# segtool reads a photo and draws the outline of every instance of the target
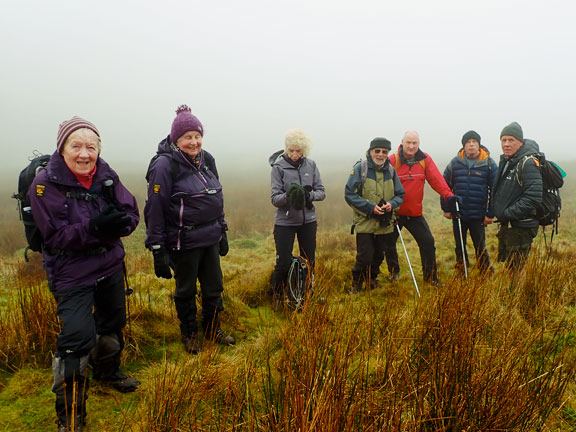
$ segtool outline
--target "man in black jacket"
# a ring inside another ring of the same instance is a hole
[[[493,197],[495,215],[501,225],[498,234],[498,260],[505,263],[508,269],[517,271],[523,268],[530,250],[533,239],[538,233],[539,223],[536,217],[536,209],[540,206],[542,199],[542,180],[537,160],[531,156],[539,151],[538,145],[534,140],[524,139],[521,126],[514,122],[504,127],[501,133],[501,144],[503,153],[500,158],[498,174],[495,182]]]

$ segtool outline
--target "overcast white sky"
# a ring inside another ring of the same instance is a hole
[[[276,0],[212,1],[54,0],[4,1],[0,18],[0,127],[2,148],[11,150],[1,158],[2,170],[18,172],[33,149],[48,153],[54,151],[58,124],[76,114],[96,123],[103,137],[103,158],[115,165],[128,161],[143,172],[159,141],[168,134],[176,106],[187,102],[205,126],[204,148],[213,153],[221,165],[237,160],[266,168],[268,154],[282,147],[285,130],[299,126],[313,137],[314,147],[310,157],[320,162],[338,158],[352,165],[364,152],[373,136],[386,136],[397,146],[405,130],[419,130],[422,149],[438,160],[447,160],[458,150],[462,134],[471,128],[479,132],[494,156],[499,156],[499,133],[504,125],[517,120],[524,128],[525,136],[537,140],[550,159],[576,159],[574,122],[576,93],[576,3],[569,1],[464,1]]]

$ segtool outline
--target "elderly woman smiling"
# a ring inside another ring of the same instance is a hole
[[[133,232],[140,220],[135,198],[121,183],[116,173],[100,156],[101,145],[99,130],[90,122],[77,116],[60,124],[57,139],[57,150],[51,157],[46,168],[38,173],[29,191],[33,217],[43,237],[43,260],[50,289],[57,303],[57,312],[62,324],[53,361],[54,382],[52,390],[56,395],[56,411],[60,431],[79,430],[85,421],[88,385],[87,368],[89,361],[92,366],[94,379],[110,385],[122,392],[134,392],[140,383],[120,371],[120,357],[124,345],[122,331],[126,323],[124,272],[123,259],[125,254],[121,238]]]

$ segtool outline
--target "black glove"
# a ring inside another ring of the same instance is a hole
[[[308,185],[306,185],[305,187],[304,185],[305,197],[305,204],[307,209],[312,210],[314,207],[312,203],[311,194],[311,193],[313,190],[312,186]]]
[[[127,227],[131,224],[131,220],[125,211],[120,211],[113,205],[111,204],[106,207],[97,215],[92,218],[89,223],[89,228],[92,233],[109,237],[116,237],[122,235]]]
[[[164,247],[160,247],[160,248],[152,250],[154,261],[154,268],[156,276],[160,278],[171,279],[172,275],[169,263],[170,263],[170,256],[168,252]]]
[[[302,210],[306,204],[305,190],[302,186],[297,183],[292,182],[289,186],[287,192],[287,199],[289,206],[297,210]]]
[[[385,227],[390,226],[392,223],[392,210],[391,212],[387,212],[385,211],[383,215],[377,216],[378,220],[379,220],[380,226]],[[384,207],[387,203],[383,198],[378,204],[379,207]]]
[[[220,237],[219,244],[219,255],[223,257],[227,255],[229,251],[229,246],[227,238],[226,232],[222,232],[221,239]]]
[[[460,217],[460,213],[462,206],[462,201],[463,203],[462,197],[461,197],[457,195],[452,195],[446,199],[446,201],[450,209],[450,211],[454,217]]]

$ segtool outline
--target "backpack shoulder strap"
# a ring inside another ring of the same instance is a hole
[[[364,185],[366,181],[368,168],[367,164],[367,160],[362,160],[361,163],[361,171],[360,169],[361,177],[361,184]]]
[[[150,161],[146,175],[146,179],[148,182],[150,169],[152,165],[158,158],[163,156],[169,158],[169,160],[171,168],[171,177],[174,182],[178,176],[179,169],[178,164],[173,158],[164,153],[158,153],[154,155]]]
[[[400,157],[398,152],[396,152],[395,154],[394,152],[395,162],[394,167],[396,170],[397,171],[400,169],[401,165]]]
[[[517,181],[521,186],[523,185],[523,181],[522,176],[525,164],[530,158],[538,169],[541,165],[540,161],[538,157],[538,154],[528,154],[530,155],[526,155],[518,162],[518,166],[516,170],[515,176]]]

